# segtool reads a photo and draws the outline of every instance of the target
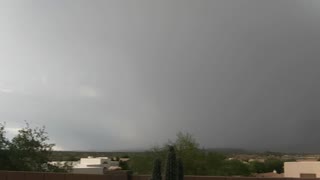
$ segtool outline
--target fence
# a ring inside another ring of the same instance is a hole
[[[150,176],[135,176],[137,175],[130,176],[126,173],[119,173],[103,175],[97,175],[79,174],[75,174],[53,173],[46,173],[24,172],[2,171],[0,171],[0,180],[150,180]],[[204,176],[185,176],[185,180],[297,180],[294,178],[266,178],[246,177],[226,177]],[[320,179],[300,178],[298,179],[301,180],[320,180]]]
[[[127,180],[129,179],[127,174],[118,174],[102,175],[98,175],[78,174],[73,174],[53,173],[44,173],[24,172],[19,172],[1,171],[0,174],[0,180]]]
[[[186,176],[185,175],[184,180],[320,180],[319,178],[314,179],[306,178],[288,178],[280,177],[282,178],[274,177],[275,178],[271,177],[270,178],[262,177],[240,177],[216,176]],[[131,179],[129,180],[150,180],[150,176],[131,176]]]

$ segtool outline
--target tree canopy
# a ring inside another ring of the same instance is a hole
[[[5,125],[0,123],[0,170],[27,171],[63,171],[65,170],[54,166],[49,163],[49,159],[51,154],[53,150],[54,144],[48,142],[49,138],[47,132],[45,131],[45,127],[37,128],[31,128],[27,122],[26,126],[18,131],[18,134],[10,140],[6,137]]]

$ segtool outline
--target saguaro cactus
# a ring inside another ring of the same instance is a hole
[[[151,180],[162,180],[161,169],[161,161],[160,159],[156,159],[154,162],[153,170],[152,172],[152,176]]]
[[[166,168],[165,180],[176,180],[177,178],[176,170],[177,172],[176,163],[176,157],[175,150],[173,146],[171,146],[170,145],[169,150],[167,157]]]
[[[181,158],[178,158],[177,161],[177,180],[183,180],[184,178],[183,163]]]

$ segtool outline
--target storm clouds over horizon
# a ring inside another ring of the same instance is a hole
[[[11,135],[27,121],[33,126],[45,125],[51,139],[60,148],[67,150],[120,150],[143,149],[174,139],[177,132],[181,131],[193,134],[202,147],[215,148],[226,147],[282,151],[320,152],[318,128],[320,124],[319,50],[320,44],[320,1],[276,0],[265,1],[249,0],[166,0],[152,1],[148,0],[64,1],[17,1],[5,0],[0,2],[0,120],[6,123]]]

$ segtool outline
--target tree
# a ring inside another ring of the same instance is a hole
[[[5,137],[5,125],[0,124],[0,169],[3,170],[26,171],[64,171],[64,170],[49,164],[49,159],[52,152],[52,148],[55,144],[48,143],[49,138],[46,131],[45,132],[45,127],[32,129],[27,122],[25,127],[19,130],[17,135],[10,141]]]
[[[268,158],[270,159],[266,159],[264,163],[265,163],[265,167],[267,172],[271,172],[275,170],[278,172],[276,173],[283,173],[284,171],[284,162],[282,160],[274,158]]]
[[[165,180],[176,180],[177,176],[176,175],[177,168],[176,170],[176,155],[175,150],[173,146],[171,146],[170,145],[169,150],[167,157],[166,167]]]
[[[177,155],[183,160],[184,166],[184,170],[185,174],[190,175],[200,175],[204,174],[205,169],[205,165],[204,165],[206,160],[204,151],[202,151],[199,147],[199,145],[191,134],[179,132],[177,135],[177,140],[173,143],[176,149]]]
[[[122,155],[121,158],[130,158],[129,155]]]
[[[146,153],[135,155],[130,157],[130,161],[129,162],[130,168],[134,173],[141,174],[151,174],[152,172],[153,166],[153,162],[155,158],[153,155],[153,153],[148,152],[144,152]]]
[[[4,124],[0,124],[0,169],[11,169],[9,168],[13,165],[12,164],[10,160],[10,156],[9,143],[8,139],[4,136],[6,135],[5,126]]]
[[[154,162],[153,170],[152,172],[152,176],[151,180],[162,180],[161,169],[161,160],[157,158]]]
[[[120,159],[119,163],[119,167],[123,170],[129,170],[129,167],[127,162],[125,161],[121,161]]]
[[[256,173],[263,173],[267,172],[266,170],[265,163],[256,161],[251,162],[249,164],[249,168],[251,172]]]
[[[45,130],[45,127],[32,129],[27,122],[25,128],[20,129],[18,133],[12,140],[10,144],[10,150],[14,155],[11,160],[13,162],[18,162],[15,165],[15,170],[32,171],[49,171],[48,167],[49,158],[52,152],[52,147],[55,145],[46,142],[50,139],[49,138]]]
[[[242,162],[238,160],[225,160],[223,166],[221,166],[220,171],[220,175],[226,176],[230,176],[239,175],[246,176],[250,175],[250,171],[248,165],[247,165]]]
[[[226,164],[224,164],[226,157],[226,156],[220,153],[212,152],[210,152],[206,154],[205,158],[206,166],[205,164],[207,171],[205,172],[206,173],[201,175],[210,175],[217,176],[222,175],[220,169]]]

